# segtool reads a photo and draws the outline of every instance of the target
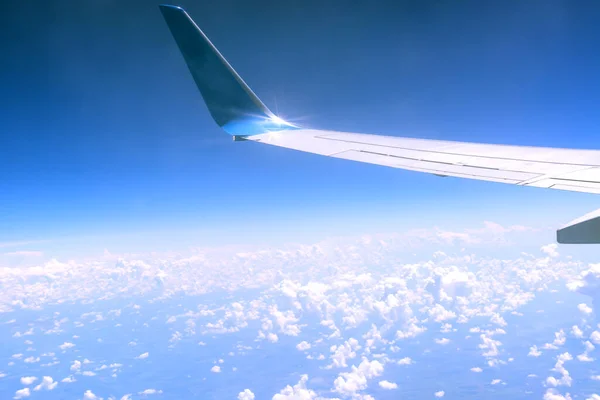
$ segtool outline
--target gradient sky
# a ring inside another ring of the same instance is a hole
[[[0,65],[0,128],[0,243],[20,241],[96,238],[123,247],[149,241],[148,236],[159,235],[164,246],[183,242],[182,238],[221,243],[307,239],[333,234],[387,231],[413,227],[478,224],[485,220],[555,227],[596,208],[597,196],[438,177],[339,160],[250,143],[235,143],[214,124],[154,1],[64,1],[8,2],[0,15],[2,61]],[[415,1],[321,1],[266,1],[226,0],[215,2],[179,1],[255,92],[275,113],[305,126],[412,137],[575,148],[599,148],[600,52],[600,4],[594,1],[461,2]]]

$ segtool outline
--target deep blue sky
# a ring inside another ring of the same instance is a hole
[[[301,230],[311,235],[366,232],[490,220],[506,223],[557,224],[594,209],[595,196],[438,177],[337,160],[249,143],[235,143],[213,123],[154,1],[66,1],[8,2],[0,15],[0,91],[0,241],[93,237],[137,236],[148,232],[170,235],[202,231],[201,241],[295,240]],[[600,89],[600,4],[594,1],[461,1],[355,1],[267,1],[226,0],[215,2],[179,1],[266,105],[288,119],[313,127],[426,138],[598,149]]]

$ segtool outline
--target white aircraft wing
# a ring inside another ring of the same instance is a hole
[[[160,5],[161,11],[214,120],[237,141],[252,141],[326,156],[439,175],[505,183],[517,185],[600,194],[600,151],[486,144],[406,138],[357,133],[352,133],[303,128],[285,121],[273,114],[252,91],[183,9],[175,6]],[[559,243],[600,243],[600,210],[574,221],[556,232]]]
[[[246,137],[247,140],[338,158],[433,174],[513,184],[600,194],[600,151],[563,149],[485,144],[407,138],[307,129],[299,129],[279,132],[270,132]]]

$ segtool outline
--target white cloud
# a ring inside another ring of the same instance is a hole
[[[456,314],[452,311],[445,309],[443,305],[438,303],[436,305],[429,310],[429,314],[436,322],[440,322],[456,318]]]
[[[334,391],[343,395],[352,396],[358,392],[364,390],[367,386],[367,381],[382,374],[384,368],[382,364],[377,360],[370,361],[364,358],[358,367],[352,366],[350,372],[341,372],[334,382]]]
[[[59,347],[61,350],[65,350],[70,348],[75,347],[75,344],[74,344],[70,342],[65,342],[61,345],[59,345]]]
[[[595,344],[600,344],[600,331],[594,331],[590,336],[590,340]]]
[[[295,385],[293,387],[288,385],[277,394],[272,397],[272,400],[317,400],[317,395],[314,391],[307,388],[306,383],[308,380],[308,375],[302,375],[299,382]]]
[[[307,350],[311,348],[311,344],[306,341],[301,341],[296,347],[299,351],[303,351]]]
[[[149,352],[144,352],[146,353],[143,353],[136,357],[136,359],[140,359],[141,360],[145,359],[149,357]]]
[[[21,384],[26,385],[30,385],[35,382],[38,378],[36,377],[31,376],[27,376],[25,377],[21,377],[20,380]]]
[[[379,386],[383,389],[389,390],[396,389],[397,389],[398,385],[395,383],[390,382],[386,380],[384,380],[379,382]]]
[[[51,390],[55,389],[58,384],[58,382],[54,381],[52,377],[48,376],[44,376],[41,383],[34,388],[34,391],[38,391],[43,389],[47,390]]]
[[[341,345],[338,346],[336,345],[331,346],[330,350],[333,354],[331,356],[332,362],[331,367],[347,367],[347,360],[352,359],[356,357],[356,351],[360,349],[361,347],[356,339],[350,338]]]
[[[553,345],[556,346],[562,346],[565,344],[566,340],[566,335],[563,329],[559,330],[561,331],[555,333],[555,340],[553,341]]]
[[[120,400],[130,400],[132,399],[131,395],[132,396],[131,394],[126,394],[122,396]]]
[[[70,370],[75,372],[79,372],[81,368],[82,363],[78,360],[74,360],[72,366],[71,364]]]
[[[482,343],[477,346],[484,351],[482,354],[484,357],[494,357],[498,356],[499,352],[498,347],[502,345],[500,341],[492,339],[488,334],[484,333],[480,335]]]
[[[546,391],[544,395],[543,400],[572,400],[572,399],[569,393],[563,396],[563,395],[559,393],[556,389],[551,388]]]
[[[546,385],[553,387],[560,386],[571,386],[572,379],[569,373],[564,366],[565,362],[573,359],[572,355],[568,351],[557,356],[557,361],[553,369],[553,370],[562,375],[559,379],[553,376],[549,376],[546,380]]]
[[[247,389],[243,390],[245,391],[239,393],[237,399],[240,400],[255,400],[255,396],[253,392],[251,390]]]
[[[413,363],[412,359],[409,357],[405,357],[401,359],[396,362],[400,365],[409,365]]]
[[[479,373],[483,371],[482,368],[478,367],[474,367],[469,370],[473,372]]]
[[[445,345],[449,343],[450,341],[451,340],[446,338],[442,338],[440,339],[434,339],[435,343],[442,345]]]
[[[445,393],[444,391],[438,391],[434,393],[434,396],[438,398],[444,397]]]
[[[90,390],[86,390],[84,393],[83,398],[83,400],[101,400],[101,398],[97,396]]]
[[[503,382],[499,379],[494,379],[491,381],[491,385],[495,385],[500,383]]]
[[[578,305],[578,310],[587,315],[591,314],[593,311],[593,309],[586,304],[584,303],[582,303]]]
[[[577,325],[573,325],[572,329],[571,330],[572,335],[577,338],[583,338],[583,332]]]
[[[211,372],[216,373],[220,373],[221,371],[221,367],[217,365],[216,365],[211,368]]]
[[[418,326],[416,323],[418,319],[414,318],[410,320],[410,321],[405,330],[398,330],[396,333],[396,339],[402,339],[413,338],[426,331],[428,329],[423,326]]]
[[[591,353],[595,348],[595,346],[589,341],[584,341],[585,349],[584,353],[577,356],[577,359],[582,362],[590,362],[594,361],[594,358],[590,357],[589,353]]]
[[[152,389],[146,389],[138,393],[141,395],[145,395],[145,396],[149,395],[158,394],[162,394],[163,392],[162,390]]]
[[[530,352],[529,350],[528,356],[534,357],[538,357],[542,354],[538,349],[536,345],[532,345],[534,346],[530,347]]]
[[[27,397],[29,397],[31,393],[29,388],[25,388],[23,389],[17,390],[13,399],[21,399]]]
[[[72,383],[76,381],[74,377],[71,375],[61,380],[61,382],[66,383]]]
[[[552,243],[541,247],[541,251],[546,254],[550,257],[555,258],[559,256],[559,254],[557,250],[558,249],[558,245],[556,243]]]
[[[40,361],[40,358],[38,357],[31,356],[24,359],[25,364],[26,363],[36,363]]]

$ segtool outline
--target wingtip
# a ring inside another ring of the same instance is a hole
[[[164,4],[160,4],[159,7],[161,9],[173,9],[181,11],[185,11],[182,7],[174,5]]]

